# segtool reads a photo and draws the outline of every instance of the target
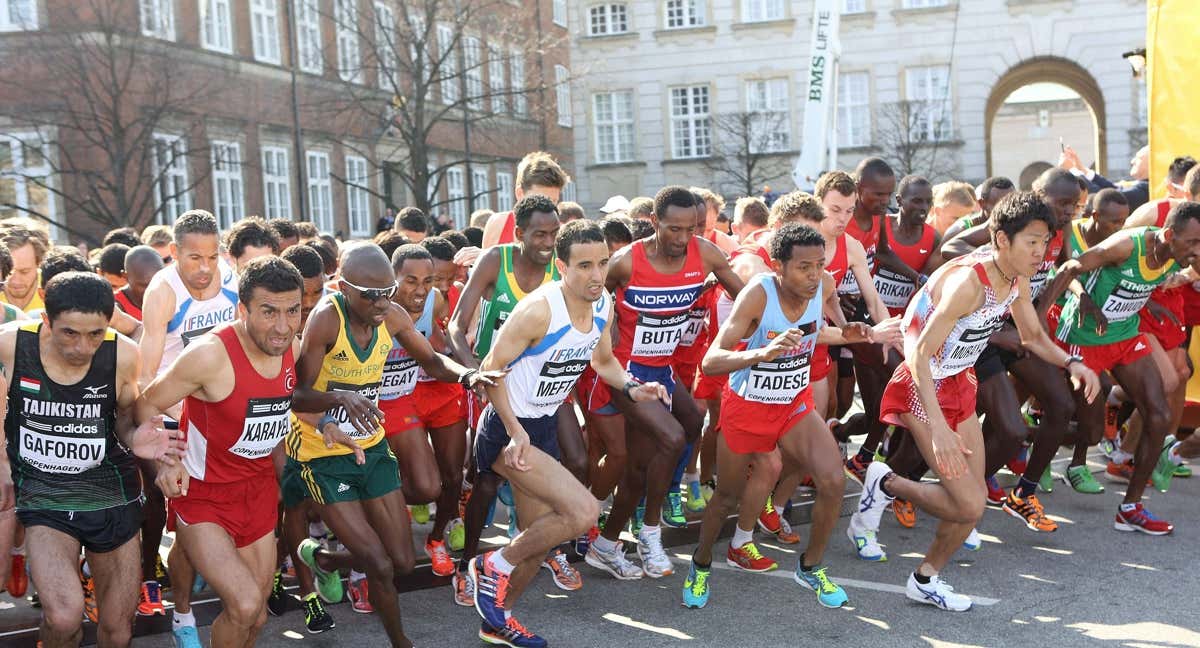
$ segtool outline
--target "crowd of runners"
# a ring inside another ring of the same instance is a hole
[[[1125,490],[1112,527],[1162,536],[1174,528],[1141,504],[1147,486],[1164,492],[1200,452],[1200,438],[1179,429],[1191,366],[1186,350],[1192,325],[1200,324],[1200,165],[1183,156],[1171,166],[1165,198],[1140,204],[1067,168],[1050,168],[1025,192],[999,176],[974,187],[897,174],[879,157],[820,177],[813,193],[739,199],[726,219],[724,199],[709,189],[668,185],[651,198],[611,200],[597,219],[559,201],[569,177],[549,155],[533,152],[519,163],[513,211],[472,215],[470,228],[430,237],[423,213],[407,207],[372,241],[340,241],[307,223],[249,218],[222,233],[211,213],[192,209],[165,226],[112,231],[94,254],[51,243],[44,229],[23,220],[0,221],[0,282],[4,280],[0,372],[7,390],[6,455],[0,459],[0,556],[0,585],[41,607],[40,645],[78,646],[85,618],[96,624],[99,646],[129,646],[134,615],[170,615],[176,648],[200,646],[190,599],[206,588],[221,599],[210,642],[221,648],[253,645],[267,617],[299,607],[310,634],[334,630],[331,602],[377,617],[392,646],[408,646],[398,596],[422,550],[454,603],[477,610],[483,642],[519,647],[547,645],[513,615],[522,593],[543,568],[558,588],[578,591],[586,578],[661,579],[679,572],[673,603],[703,609],[713,594],[712,556],[728,516],[737,520],[724,560],[737,569],[762,573],[780,566],[755,543],[756,530],[788,545],[803,542],[789,524],[789,504],[803,488],[814,492],[808,535],[794,567],[795,582],[828,608],[848,604],[835,572],[849,560],[887,561],[880,539],[892,523],[913,528],[919,511],[937,520],[936,535],[906,583],[907,598],[945,610],[968,610],[972,600],[948,586],[942,572],[956,550],[981,548],[975,527],[987,505],[999,507],[1032,532],[1055,532],[1045,493],[1104,493],[1086,459],[1097,444],[1108,460],[1103,476]],[[687,565],[674,561],[663,548],[662,527],[684,526],[699,523],[699,543]],[[848,478],[862,487],[844,539],[833,537]],[[500,549],[481,552],[481,533],[506,511],[510,540]],[[1060,447],[1073,454],[1065,471],[1050,470]],[[414,547],[413,525],[429,531]]]

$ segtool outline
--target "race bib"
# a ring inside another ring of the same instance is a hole
[[[690,311],[686,326],[681,336],[680,342],[680,346],[690,346],[694,344],[704,329],[708,311],[707,308],[696,306]]]
[[[809,386],[810,378],[811,359],[815,344],[814,339],[805,339],[797,350],[788,355],[783,355],[771,361],[758,362],[751,367],[743,398],[750,401],[768,404],[790,404]]]
[[[631,352],[634,357],[668,357],[674,354],[679,345],[690,318],[690,311],[684,311],[676,314],[662,315],[640,312],[635,328]]]
[[[917,286],[904,277],[884,268],[879,268],[874,277],[874,285],[881,299],[886,307],[892,309],[902,309],[906,307]],[[852,273],[848,273],[847,278],[852,277]],[[857,283],[855,287],[857,293]]]
[[[380,391],[381,383],[377,382],[365,385],[351,385],[334,382],[328,382],[327,391],[348,391],[358,393],[373,403],[377,404]],[[357,440],[371,438],[377,431],[365,434],[358,430],[356,426],[349,422],[348,414],[343,407],[338,407],[328,411],[327,414],[335,419],[341,431],[351,438]]]
[[[79,474],[101,465],[105,456],[106,442],[105,427],[101,418],[79,418],[48,416],[35,416],[27,414],[19,424],[20,444],[20,457],[27,464],[39,471],[54,474]]]
[[[379,395],[380,400],[393,400],[411,394],[417,381],[419,365],[407,352],[403,347],[393,348],[385,365]]]
[[[1156,287],[1152,285],[1130,282],[1122,280],[1112,291],[1103,304],[1101,310],[1110,323],[1126,320],[1139,312],[1146,304]]]
[[[536,387],[530,401],[535,407],[552,407],[562,403],[590,362],[591,355],[599,339],[581,347],[558,349],[544,362],[536,380]]]
[[[930,360],[933,367],[940,365],[940,371],[934,370],[935,377],[956,374],[966,369],[973,367],[988,344],[990,337],[1002,326],[1003,320],[999,319],[994,326],[965,330],[940,358]]]
[[[269,455],[291,428],[290,419],[291,395],[279,397],[253,398],[248,400],[242,434],[229,450],[233,454],[246,459],[260,459]]]

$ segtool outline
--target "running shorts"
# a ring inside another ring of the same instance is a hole
[[[1161,322],[1151,313],[1148,307],[1143,307],[1139,314],[1139,332],[1154,336],[1165,351],[1181,347],[1187,339],[1186,327],[1183,325],[1186,319],[1184,297],[1184,290],[1196,295],[1189,285],[1166,291],[1161,290],[1154,293],[1150,299],[1166,307],[1173,313],[1180,324],[1175,324],[1169,317],[1165,317]]]
[[[822,380],[828,376],[832,371],[833,361],[830,354],[830,347],[823,345],[816,345],[811,359],[810,376],[810,384]]]
[[[422,427],[422,421],[418,415],[414,400],[414,393],[394,399],[379,401],[379,407],[384,415],[383,425],[386,437],[391,437],[418,428]]]
[[[1021,358],[1019,355],[989,343],[980,355],[974,367],[979,381],[986,381],[998,374],[1006,374],[1009,366]]]
[[[976,414],[977,379],[974,368],[969,368],[959,373],[936,381],[936,396],[944,418],[951,429],[956,429],[963,422]],[[907,364],[902,362],[897,368],[892,378],[885,388],[880,407],[880,420],[884,423],[892,425],[903,425],[899,415],[907,413],[926,423],[930,420],[918,393]]]
[[[699,372],[699,362],[673,362],[672,366],[679,378],[679,382],[683,385],[690,391],[692,391],[696,383],[697,376]]]
[[[728,383],[728,374],[710,375],[705,373],[701,370],[698,375],[694,392],[694,398],[702,400],[714,401],[722,399],[725,388]]]
[[[1084,364],[1098,374],[1110,371],[1118,365],[1127,365],[1151,353],[1151,347],[1144,333],[1140,333],[1133,337],[1119,342],[1109,344],[1088,346],[1082,345],[1073,345],[1056,340],[1057,344],[1069,354],[1082,356]]]
[[[365,462],[361,466],[356,463],[354,454],[320,457],[301,463],[301,476],[307,487],[310,495],[317,503],[323,505],[349,501],[361,501],[382,497],[401,487],[398,471],[398,463],[385,440],[364,449]]]
[[[482,414],[476,436],[474,450],[477,472],[483,474],[494,474],[493,465],[497,460],[502,460],[500,456],[505,447],[509,444],[510,439],[507,429],[494,408],[489,405]],[[547,454],[557,461],[561,459],[557,438],[558,418],[557,413],[548,416],[529,418],[517,418],[530,439],[530,444]]]
[[[443,428],[465,420],[462,414],[465,393],[461,384],[434,381],[418,382],[410,397],[413,403],[418,417],[427,430]]]
[[[85,550],[96,553],[106,553],[118,548],[139,535],[143,519],[141,497],[126,504],[92,511],[64,511],[37,509],[18,509],[16,513],[19,522],[25,527],[44,526],[68,535],[77,540]]]
[[[301,463],[288,456],[279,481],[280,494],[284,509],[292,509],[298,506],[306,499],[310,497],[307,486],[301,475]]]
[[[627,369],[632,377],[636,380],[643,383],[654,382],[662,384],[666,389],[669,395],[673,396],[677,386],[676,376],[671,366],[654,366],[644,365],[631,360],[628,362]]]
[[[721,407],[719,423],[722,435],[728,447],[737,454],[764,453],[775,450],[781,438],[802,418],[813,411],[812,389],[804,389],[793,402],[785,405],[760,403],[749,401],[732,392],[726,387]]]
[[[184,526],[202,523],[213,523],[222,528],[233,540],[236,547],[241,548],[249,545],[263,537],[274,533],[278,517],[279,485],[272,470],[264,474],[233,482],[213,483],[191,478],[187,495],[172,499],[172,510],[178,519],[178,524]]]
[[[619,411],[612,402],[609,386],[603,382],[589,364],[585,369],[576,384],[576,394],[577,400],[586,411],[595,415],[609,416],[620,415]]]

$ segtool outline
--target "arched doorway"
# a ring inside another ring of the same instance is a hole
[[[1023,62],[1013,67],[999,78],[989,95],[985,111],[985,134],[988,176],[1003,173],[1017,175],[1029,164],[1040,158],[1032,158],[1013,169],[1002,170],[994,167],[995,151],[1000,147],[1013,144],[996,138],[994,132],[998,114],[1010,112],[1006,107],[1011,96],[1028,87],[1050,90],[1047,86],[1052,84],[1067,92],[1056,95],[1052,91],[1048,96],[1066,101],[1074,97],[1084,105],[1093,122],[1091,146],[1087,147],[1094,154],[1088,158],[1080,151],[1084,164],[1089,164],[1094,160],[1097,168],[1103,171],[1106,166],[1106,117],[1104,99],[1099,86],[1090,73],[1072,61],[1057,57],[1037,57]],[[1046,123],[1045,115],[1033,115],[1037,123]],[[1046,125],[1045,130],[1053,137],[1053,128]],[[1075,141],[1074,146],[1078,149],[1083,148]]]
[[[1034,181],[1044,172],[1054,166],[1052,164],[1044,161],[1038,161],[1029,164],[1021,171],[1016,181],[1018,189],[1025,191],[1030,190]],[[1000,171],[997,173],[1004,173],[1004,171]]]

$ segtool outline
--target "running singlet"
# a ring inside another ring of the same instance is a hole
[[[873,275],[876,271],[875,262],[877,247],[880,236],[879,219],[872,215],[871,229],[867,231],[862,230],[858,224],[856,218],[852,217],[846,227],[844,234],[854,237],[863,245],[866,255],[866,264],[868,272]],[[851,273],[847,273],[837,288],[837,293],[856,295],[861,293],[855,276]]]
[[[1006,299],[1002,302],[998,301],[985,269],[985,262],[991,259],[990,254],[977,251],[948,262],[943,268],[969,267],[975,272],[983,285],[985,296],[983,304],[974,311],[958,320],[941,347],[930,359],[930,369],[934,380],[947,378],[973,367],[988,343],[990,337],[1001,328],[1018,293],[1015,278]],[[902,324],[905,335],[904,353],[906,357],[914,357],[919,336],[936,306],[932,287],[936,282],[932,279],[920,289],[907,308]],[[940,269],[935,276],[949,271]]]
[[[147,293],[160,283],[167,282],[174,295],[175,311],[168,323],[162,357],[157,373],[163,373],[178,356],[191,340],[202,335],[222,323],[231,322],[236,318],[237,294],[237,276],[223,260],[217,265],[221,284],[219,292],[210,299],[198,300],[192,297],[179,274],[178,265],[173,264],[156,273],[148,286]]]
[[[1064,231],[1058,230],[1048,244],[1043,261],[1034,275],[1030,278],[1031,300],[1036,300],[1048,284],[1050,273],[1058,266],[1058,260],[1064,245]]]
[[[611,299],[605,290],[600,299],[592,303],[592,325],[589,331],[582,331],[574,327],[563,295],[561,282],[556,281],[539,288],[530,294],[531,299],[544,298],[550,309],[550,322],[544,335],[537,345],[528,348],[508,366],[507,382],[510,406],[517,417],[524,418],[548,417],[554,415],[570,393],[580,376],[588,366],[609,316]]]
[[[131,316],[138,321],[142,321],[142,309],[138,306],[134,305],[128,296],[124,289],[114,290],[114,299],[117,306],[123,311]]]
[[[495,280],[491,299],[483,301],[481,305],[482,312],[479,323],[475,348],[476,356],[481,359],[490,351],[496,334],[519,300],[527,296],[519,284],[514,273],[514,256],[518,251],[516,244],[498,245],[501,256],[501,266]],[[553,257],[546,267],[541,285],[559,278]]]
[[[262,376],[250,361],[233,325],[224,325],[214,330],[212,334],[221,341],[230,360],[234,375],[233,391],[219,402],[207,402],[190,395],[185,399],[179,428],[186,431],[188,444],[183,463],[191,478],[210,483],[227,483],[273,474],[272,452],[289,431],[291,426],[289,418],[293,392],[296,385],[296,374],[293,354],[290,345],[283,356],[279,373],[270,378]]]
[[[1079,299],[1074,295],[1069,296],[1062,312],[1056,337],[1071,344],[1090,346],[1111,344],[1135,337],[1139,331],[1139,312],[1144,306],[1157,286],[1165,281],[1177,264],[1172,258],[1160,268],[1152,269],[1147,266],[1146,238],[1159,229],[1152,227],[1130,229],[1134,249],[1126,261],[1118,266],[1105,266],[1094,271],[1084,284],[1084,288],[1108,320],[1108,326],[1104,336],[1096,333],[1094,319],[1090,316],[1085,317],[1081,326],[1071,326],[1078,318]]]
[[[503,215],[504,220],[499,237],[497,241],[497,245],[511,244],[515,243],[515,214],[512,210]]]
[[[823,324],[821,291],[818,287],[817,296],[809,300],[805,309],[796,321],[788,320],[781,307],[775,275],[771,273],[761,273],[751,280],[747,286],[762,285],[766,295],[766,303],[758,326],[746,343],[746,350],[765,348],[775,337],[797,328],[805,334],[798,347],[769,361],[762,361],[729,374],[729,390],[747,401],[775,405],[790,405],[809,387],[811,363],[819,330]]]
[[[883,267],[878,267],[874,277],[874,285],[881,299],[891,315],[902,315],[916,288],[910,280]],[[893,233],[892,218],[887,216],[885,220],[890,247],[899,259],[911,268],[920,273],[931,255],[936,232],[932,226],[923,223],[922,233],[917,243],[911,246],[902,244],[897,241]]]
[[[632,243],[632,266],[629,284],[616,290],[616,304],[619,337],[613,354],[624,363],[631,360],[647,366],[665,367],[669,365],[691,317],[691,310],[699,297],[704,281],[704,273],[698,239],[693,237],[688,246],[683,268],[673,275],[665,276],[655,270],[646,255],[644,239]]]
[[[845,239],[847,235],[843,234],[835,241],[835,250],[830,262],[825,268],[832,276],[834,281],[834,286],[840,286],[846,276],[850,275],[848,261],[847,245]]]
[[[385,363],[379,394],[380,403],[394,400],[410,395],[414,389],[421,369],[415,359],[410,356],[407,349],[393,338],[393,344]],[[414,321],[414,327],[425,338],[430,338],[433,328],[433,314],[436,301],[436,292],[431,291],[426,298],[424,308],[419,318]]]
[[[687,325],[682,334],[679,344],[678,360],[682,362],[699,363],[707,349],[707,338],[704,334],[710,308],[713,304],[712,300],[706,295],[697,300],[689,312],[689,317]],[[712,230],[701,237],[715,244],[716,240],[716,230]],[[760,237],[767,230],[759,230]],[[737,255],[740,251],[735,251],[733,256]]]
[[[372,333],[371,339],[365,348],[360,349],[350,333],[344,297],[339,292],[331,297],[340,322],[338,337],[324,357],[320,371],[313,385],[314,390],[326,392],[335,391],[356,391],[372,402],[377,402],[386,359],[392,347],[392,337],[388,334],[386,323],[381,323]],[[327,448],[320,433],[308,423],[296,417],[286,440],[287,455],[299,461],[306,462],[316,458],[349,454],[353,451],[336,443],[333,448]],[[344,408],[338,407],[325,412],[338,421],[341,431],[354,440],[364,449],[374,446],[385,437],[381,425],[370,435],[361,434],[349,421]]]
[[[92,511],[128,504],[141,496],[141,483],[134,457],[117,439],[115,426],[117,407],[116,383],[117,351],[116,331],[108,329],[83,379],[72,385],[61,385],[48,378],[40,357],[39,338],[41,322],[34,321],[22,325],[17,333],[11,382],[8,391],[8,413],[5,422],[8,454],[19,510]]]

